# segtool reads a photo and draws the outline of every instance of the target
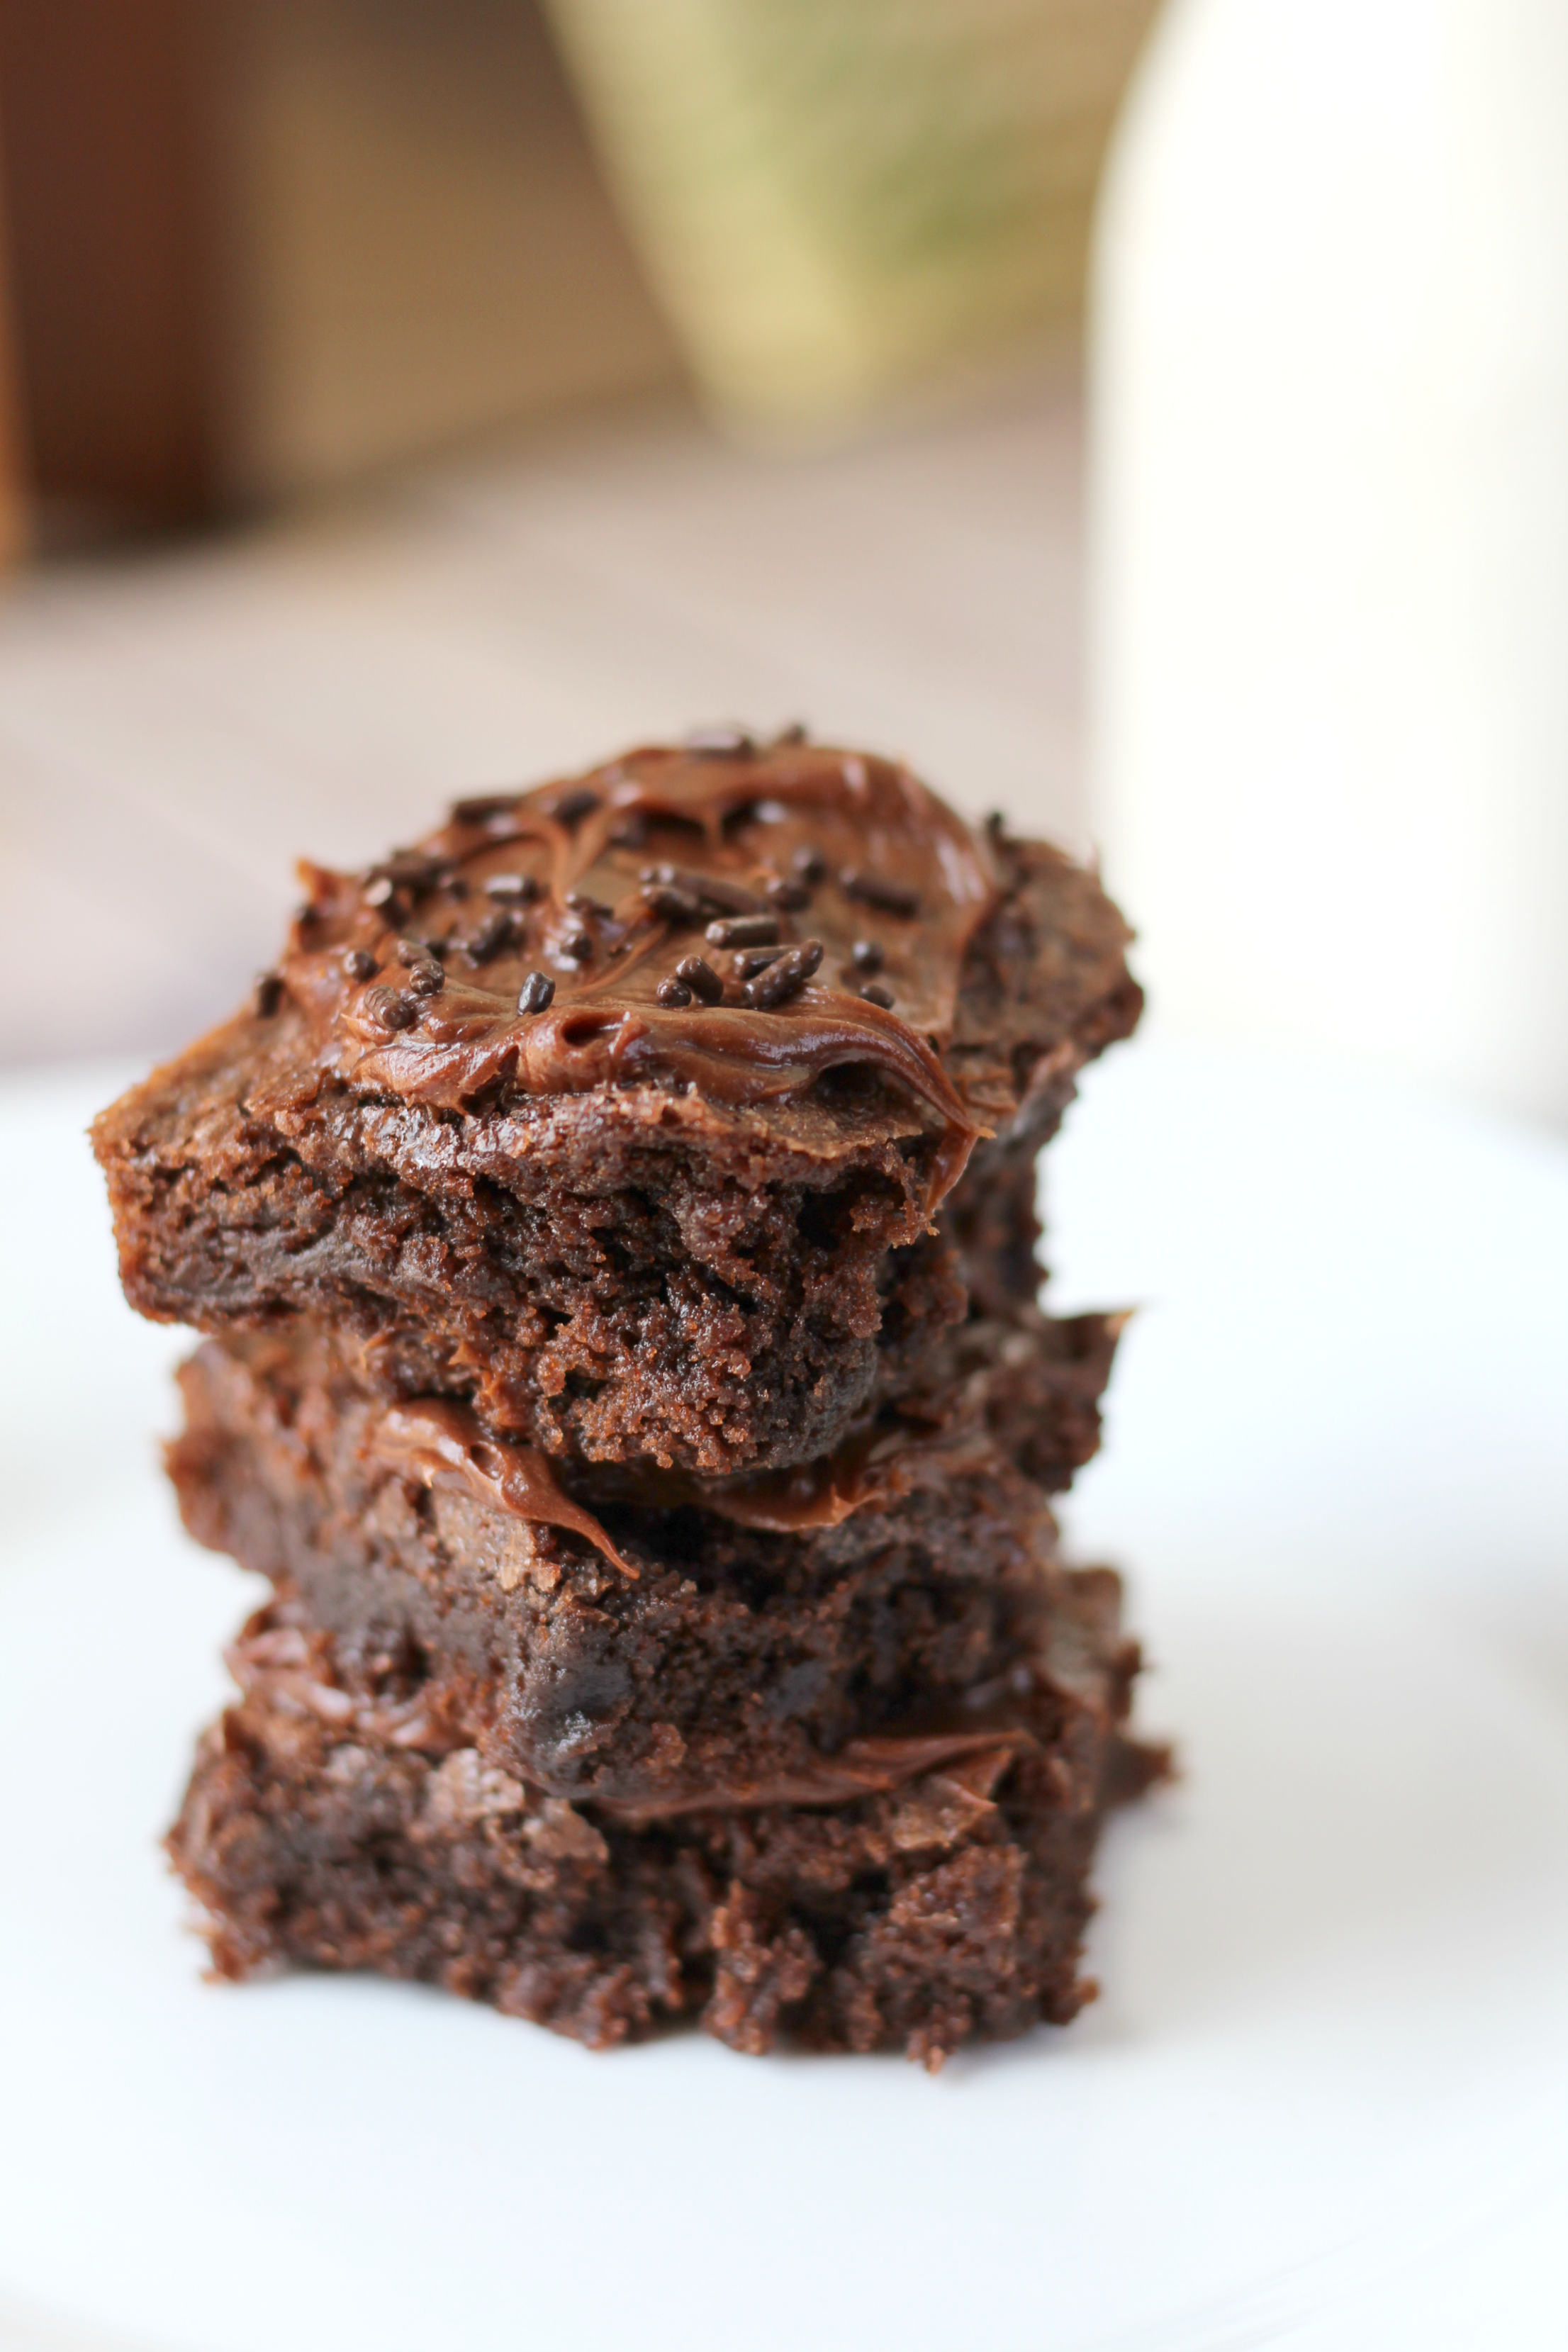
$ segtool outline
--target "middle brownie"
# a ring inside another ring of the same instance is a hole
[[[258,1337],[205,1343],[181,1372],[188,1426],[170,1448],[170,1468],[190,1532],[297,1597],[390,1709],[387,1736],[412,1748],[443,1737],[442,1709],[464,1718],[487,1760],[550,1793],[665,1811],[765,1788],[814,1786],[849,1739],[974,1722],[1027,1682],[1055,1580],[1055,1529],[1038,1477],[1059,1486],[1089,1452],[1116,1324],[1089,1317],[1068,1325],[967,1328],[952,1341],[926,1419],[884,1416],[815,1470],[699,1487],[676,1476],[615,1486],[598,1471],[590,1512],[540,1454],[495,1441],[462,1407],[430,1400],[395,1404],[358,1388],[321,1334],[288,1341]],[[298,1705],[326,1706],[302,1654]],[[395,1720],[402,1686],[417,1696]]]

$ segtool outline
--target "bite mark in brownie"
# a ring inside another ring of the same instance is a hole
[[[710,1477],[809,1460],[829,1449],[966,1307],[1019,1294],[1017,1174],[1059,1117],[1080,1064],[1135,1022],[1140,998],[1122,961],[1127,931],[1091,877],[1049,848],[971,834],[903,770],[868,756],[793,744],[721,756],[646,748],[565,785],[463,808],[429,841],[355,878],[309,868],[310,895],[267,998],[136,1088],[97,1122],[94,1141],[110,1180],[127,1293],[142,1312],[211,1330],[265,1328],[303,1314],[332,1321],[359,1343],[365,1381],[472,1402],[487,1423],[566,1461],[651,1461]]]

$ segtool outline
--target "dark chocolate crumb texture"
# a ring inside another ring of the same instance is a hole
[[[761,2054],[783,2038],[828,2052],[899,2049],[934,2066],[970,2036],[1002,2038],[1072,2017],[1092,1990],[1078,1974],[1092,1849],[1106,1807],[1159,1776],[1163,1756],[1129,1742],[1122,1730],[1137,1654],[1118,1631],[1119,1587],[1108,1570],[1067,1577],[1040,1633],[1031,1692],[966,1732],[868,1737],[846,1751],[837,1789],[683,1811],[660,1818],[547,1794],[487,1759],[460,1720],[428,1721],[414,1741],[405,1736],[419,1694],[404,1671],[351,1665],[296,1603],[281,1601],[251,1621],[232,1656],[244,1696],[207,1737],[169,1846],[203,1912],[216,1971],[234,1978],[284,1961],[428,1980],[602,2047],[691,2019],[736,2049]]]
[[[206,1342],[182,1372],[187,1425],[168,1464],[190,1532],[296,1595],[351,1664],[374,1659],[412,1679],[397,1735],[416,1744],[459,1715],[487,1763],[521,1775],[546,1793],[670,1810],[764,1785],[826,1798],[846,1793],[845,1745],[919,1717],[963,1732],[1031,1689],[1031,1659],[1060,1585],[1050,1511],[1019,1457],[1053,1468],[1057,1484],[1089,1447],[1115,1333],[1089,1318],[1039,1328],[1026,1355],[1012,1331],[987,1347],[975,1326],[948,1354],[952,1381],[914,1417],[891,1413],[826,1465],[704,1486],[681,1473],[578,1472],[576,1496],[545,1456],[485,1437],[468,1408],[437,1400],[389,1404],[353,1389],[324,1349],[261,1338]]]
[[[643,748],[570,782],[458,803],[441,830],[356,877],[303,868],[308,898],[250,1005],[101,1115],[94,1142],[110,1181],[127,1294],[142,1312],[220,1333],[315,1317],[357,1347],[362,1382],[472,1403],[490,1428],[566,1461],[653,1464],[711,1478],[812,1461],[903,1383],[943,1327],[1034,1287],[1029,1171],[1084,1062],[1134,1025],[1141,999],[1122,960],[1127,930],[1091,876],[1052,849],[968,828],[901,766],[875,756],[712,730],[678,748]]]

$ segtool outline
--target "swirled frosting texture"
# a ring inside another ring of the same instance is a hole
[[[643,748],[568,782],[457,804],[446,826],[359,877],[303,868],[310,895],[296,921],[276,982],[306,1013],[315,1067],[362,1089],[459,1111],[499,1085],[534,1097],[655,1082],[730,1107],[784,1106],[846,1065],[873,1069],[941,1135],[931,1197],[948,1190],[983,1124],[944,1069],[965,950],[998,897],[988,846],[902,766],[871,755],[718,734],[692,748]]]

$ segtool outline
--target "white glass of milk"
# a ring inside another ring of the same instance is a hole
[[[1568,1123],[1568,0],[1169,0],[1128,100],[1102,191],[1091,339],[1092,792],[1108,878],[1140,929],[1158,1017],[1172,1029],[1265,1037],[1362,1055],[1519,1111]]]

